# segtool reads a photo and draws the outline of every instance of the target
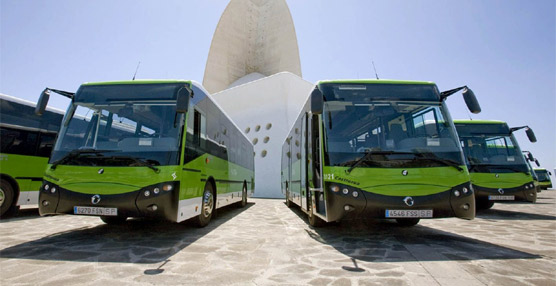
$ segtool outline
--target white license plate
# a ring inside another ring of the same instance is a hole
[[[432,218],[433,216],[433,210],[386,210],[386,217],[389,218]]]
[[[81,215],[88,215],[107,216],[117,216],[117,208],[92,207],[74,206],[74,214]]]
[[[489,198],[489,200],[515,200],[515,196],[513,195],[508,195],[504,196],[498,195],[491,195],[487,198]]]

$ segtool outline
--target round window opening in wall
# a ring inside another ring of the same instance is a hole
[[[265,151],[264,149],[261,153],[261,157],[264,157],[262,158],[266,157],[267,153],[266,149]]]
[[[252,141],[253,145],[256,145],[258,142],[258,138],[254,138]]]
[[[269,136],[265,136],[267,137],[264,137],[263,141],[264,143],[268,143],[270,139]]]
[[[266,128],[268,130],[272,128],[272,123],[267,123]]]
[[[250,131],[250,127],[248,127],[245,129],[245,133],[248,134]]]
[[[261,128],[260,125],[258,125],[255,127],[255,131],[258,132],[260,129]]]

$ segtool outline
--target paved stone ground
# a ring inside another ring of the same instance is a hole
[[[152,285],[277,285],[556,285],[556,190],[540,192],[537,204],[503,203],[479,214],[475,220],[467,221],[454,218],[422,221],[417,227],[405,228],[386,220],[344,222],[317,229],[308,226],[304,214],[297,209],[288,209],[281,200],[251,199],[248,207],[241,209],[230,207],[220,211],[218,216],[208,227],[200,229],[187,225],[153,221],[133,220],[122,226],[107,226],[95,217],[67,216],[39,217],[36,209],[23,209],[18,217],[0,221],[0,285]]]

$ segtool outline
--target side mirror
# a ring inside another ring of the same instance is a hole
[[[318,87],[315,87],[310,96],[311,98],[311,112],[314,114],[322,114],[324,102],[323,95],[321,91],[320,91]]]
[[[41,115],[43,114],[46,109],[48,101],[49,101],[50,94],[50,90],[47,88],[45,88],[42,92],[35,108],[35,114],[40,116]]]
[[[463,94],[464,100],[468,108],[473,114],[477,114],[481,112],[481,108],[476,97],[471,89],[467,88],[465,88],[463,92]]]
[[[537,166],[540,167],[539,161],[536,159],[534,161]]]
[[[534,132],[531,128],[527,128],[526,131],[527,136],[530,141],[530,142],[534,143],[538,141],[537,140]]]
[[[526,156],[529,161],[533,161],[535,160],[533,156],[529,151],[528,153],[527,151]]]
[[[190,98],[193,93],[191,89],[189,87],[185,86],[184,87],[179,89],[177,95],[176,112],[179,113],[186,113],[188,108]]]

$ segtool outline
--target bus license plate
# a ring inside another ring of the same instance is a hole
[[[489,200],[515,200],[515,196],[513,195],[507,195],[503,196],[499,195],[490,195],[489,198]]]
[[[389,218],[432,218],[433,216],[433,210],[386,210],[386,217]]]
[[[75,206],[74,209],[74,214],[79,215],[88,215],[107,216],[117,216],[117,208],[92,207]]]

